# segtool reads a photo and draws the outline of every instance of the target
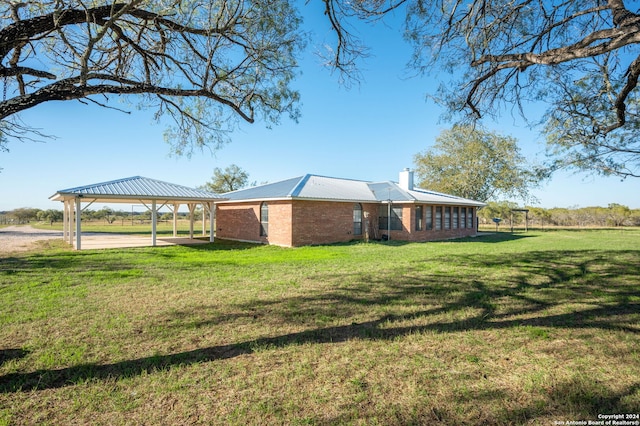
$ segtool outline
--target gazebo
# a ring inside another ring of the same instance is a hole
[[[64,203],[63,216],[63,239],[70,244],[74,245],[76,250],[81,250],[81,213],[83,209],[82,204],[85,203],[85,209],[95,202],[102,203],[141,203],[151,211],[152,246],[156,246],[157,211],[166,205],[173,213],[173,236],[177,237],[177,211],[182,204],[187,205],[190,213],[190,238],[193,239],[193,213],[198,205],[202,205],[204,210],[209,212],[210,230],[210,241],[214,242],[215,201],[221,201],[226,199],[214,193],[139,176],[127,178],[56,191],[58,192],[49,198],[54,201],[60,201]]]

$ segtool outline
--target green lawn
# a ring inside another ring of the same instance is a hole
[[[552,424],[557,420],[598,420],[598,414],[640,413],[640,229],[501,233],[467,240],[417,244],[384,243],[334,245],[291,249],[220,242],[198,246],[72,252],[59,241],[43,242],[38,250],[0,257],[0,424],[319,424],[369,424],[392,425],[425,424]]]

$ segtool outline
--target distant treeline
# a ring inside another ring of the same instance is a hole
[[[631,209],[626,206],[618,204],[611,204],[607,207],[559,208],[546,209],[539,207],[526,207],[529,225],[537,227],[551,226],[572,227],[594,227],[640,226],[640,209]],[[525,218],[525,213],[514,211],[523,208],[512,202],[489,202],[487,206],[479,210],[478,215],[481,224],[493,224],[493,218],[500,218],[504,224],[511,225],[512,219],[514,225],[524,224]],[[62,221],[63,217],[62,210],[44,210],[33,208],[20,208],[10,211],[0,212],[0,224],[19,224],[37,221],[53,223]],[[82,212],[82,221],[104,221],[110,223],[117,221],[146,221],[151,220],[151,211],[140,212],[119,210],[113,210],[109,208],[103,208],[99,210],[86,210]],[[159,220],[172,220],[173,216],[171,212],[159,214]],[[195,210],[195,220],[201,219],[201,210]],[[180,211],[179,218],[188,218],[188,213]]]
[[[51,223],[63,221],[63,211],[53,209],[43,210],[35,208],[20,208],[10,211],[0,212],[0,224],[25,224],[34,221],[46,222]],[[82,212],[81,220],[86,221],[104,221],[110,224],[116,221],[144,221],[151,220],[151,211],[147,210],[142,212],[117,210],[105,207],[99,210],[93,210],[87,209]],[[174,214],[170,213],[159,213],[158,220],[172,220]],[[178,213],[179,218],[187,218],[189,213],[183,212]],[[201,211],[196,209],[195,218],[201,219]]]
[[[572,227],[608,227],[631,226],[640,226],[640,209],[632,209],[620,204],[610,204],[606,207],[585,207],[555,208],[547,209],[539,207],[522,207],[510,202],[489,202],[487,206],[478,211],[478,216],[482,224],[493,224],[493,218],[500,218],[505,224],[510,225],[512,219],[514,225],[524,224],[525,218],[525,213],[516,210],[527,209],[528,222],[530,226],[540,227],[549,226]]]

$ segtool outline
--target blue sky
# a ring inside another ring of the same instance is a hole
[[[294,84],[302,96],[302,116],[297,124],[284,117],[279,126],[267,129],[263,123],[245,124],[231,136],[232,142],[215,152],[196,152],[191,158],[170,156],[169,147],[163,140],[164,125],[155,123],[149,111],[133,110],[128,114],[76,102],[59,102],[44,104],[22,114],[23,121],[57,137],[44,143],[10,142],[8,154],[0,151],[0,211],[23,207],[62,209],[61,203],[48,200],[57,190],[138,175],[188,186],[199,186],[210,180],[214,168],[236,164],[248,172],[251,181],[270,182],[311,173],[328,176],[367,180],[397,180],[399,170],[413,166],[413,156],[431,146],[439,133],[452,124],[438,121],[443,111],[426,97],[437,88],[438,75],[410,78],[405,65],[410,58],[411,48],[403,41],[399,27],[379,23],[375,27],[362,29],[361,36],[370,47],[372,56],[361,64],[362,83],[348,90],[338,84],[336,75],[321,66],[315,53],[324,41],[330,42],[332,34],[322,14],[306,7],[307,28],[312,27],[314,40],[309,46],[301,63],[302,74]],[[560,173],[534,193],[542,207],[581,207],[619,203],[640,209],[640,179],[606,178],[581,174]],[[530,159],[543,159],[544,139],[507,115],[499,122],[484,122],[485,127],[518,139],[523,152]],[[115,207],[129,210],[127,204]]]

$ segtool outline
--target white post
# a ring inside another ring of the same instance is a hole
[[[65,204],[65,206],[67,213],[67,231],[66,240],[65,240],[68,244],[73,245],[73,215],[72,200],[67,200]]]
[[[174,203],[173,214],[173,236],[174,238],[177,237],[177,223],[178,211],[180,204],[176,203]]]
[[[76,242],[76,250],[81,250],[81,200],[80,196],[75,198],[76,204],[76,210],[75,214],[76,220],[75,224]]]
[[[209,207],[210,235],[210,242],[214,242],[214,231],[215,209],[215,205],[212,201],[209,203]]]
[[[202,236],[206,236],[206,223],[207,219],[206,210],[206,206],[204,202],[202,205]]]
[[[73,245],[73,216],[72,201],[68,199],[67,206],[66,206],[68,210],[67,217],[68,221],[67,228],[68,229],[67,242],[72,245]]]
[[[156,204],[156,200],[152,200],[151,216],[152,220],[152,245],[156,247],[156,235],[157,221]]]
[[[189,238],[192,239],[193,239],[194,235],[194,212],[196,205],[194,204],[188,204],[190,215],[189,220],[190,218],[190,234]]]
[[[63,240],[64,242],[68,242],[69,225],[68,220],[68,201],[64,199],[63,206]]]
[[[389,199],[388,202],[388,214],[387,225],[388,237],[387,235],[388,240],[391,240],[391,199]]]

